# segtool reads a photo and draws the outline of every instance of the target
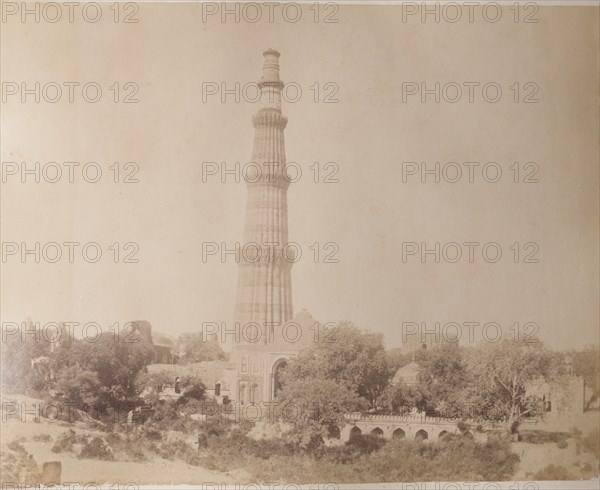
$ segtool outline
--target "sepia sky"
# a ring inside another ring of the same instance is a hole
[[[599,340],[599,241],[598,7],[540,7],[536,23],[515,23],[508,8],[498,23],[485,22],[478,10],[474,22],[421,22],[418,17],[403,20],[400,6],[340,6],[336,23],[316,22],[306,4],[300,22],[270,21],[221,23],[217,14],[203,22],[201,4],[141,4],[135,24],[113,23],[107,4],[101,22],[3,22],[1,38],[2,83],[98,82],[104,91],[99,103],[86,103],[76,90],[73,104],[64,97],[55,104],[10,96],[2,109],[2,162],[98,162],[104,173],[99,183],[86,183],[76,171],[75,182],[20,182],[19,176],[6,176],[1,198],[2,242],[98,242],[104,254],[98,263],[87,263],[76,250],[75,262],[37,263],[10,255],[2,265],[1,321],[95,321],[103,325],[146,319],[159,331],[172,334],[199,329],[203,321],[232,322],[238,267],[230,255],[224,264],[216,257],[202,261],[202,242],[242,242],[246,184],[212,177],[202,182],[202,162],[249,162],[253,139],[252,116],[258,104],[213,95],[203,102],[202,83],[246,84],[260,79],[264,48],[280,50],[281,79],[302,87],[302,97],[295,103],[283,102],[287,160],[299,163],[304,175],[288,191],[290,239],[301,245],[303,256],[292,268],[294,312],[306,309],[321,322],[346,320],[385,334],[387,347],[400,346],[402,322],[498,322],[507,336],[513,323],[537,322],[540,336],[554,348],[576,348]],[[418,176],[402,180],[402,161],[426,162],[498,162],[503,172],[499,183],[487,183],[477,171],[474,182],[420,182]],[[402,243],[498,242],[504,255],[497,263],[487,263],[477,248],[473,262],[402,261]],[[411,96],[403,103],[403,82],[499,84],[503,91],[498,103],[486,102],[477,88],[471,104],[465,91],[456,104]],[[111,163],[137,161],[139,183],[112,183]],[[513,183],[512,162],[537,162],[539,183]],[[115,103],[109,85],[137,82],[139,104]],[[110,245],[137,242],[139,263],[113,263]],[[338,183],[313,182],[312,162],[336,162]],[[338,244],[337,263],[322,263],[325,242]],[[538,245],[537,263],[522,263],[527,241]],[[323,103],[326,83],[336,84],[338,103]],[[536,103],[524,103],[526,83],[537,83]],[[320,263],[314,263],[311,244],[321,243]],[[509,247],[520,243],[518,264]],[[509,86],[520,83],[519,103]]]

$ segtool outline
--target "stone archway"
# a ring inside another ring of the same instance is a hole
[[[400,428],[398,428],[393,431],[392,436],[393,438],[404,439],[406,436],[406,434],[404,430]]]
[[[383,437],[384,434],[382,429],[378,427],[377,427],[372,430],[371,431],[371,435],[378,437]]]
[[[350,440],[354,438],[358,437],[362,435],[362,432],[360,428],[356,426],[355,426],[351,428],[350,433]]]
[[[329,426],[328,429],[328,438],[331,439],[341,439],[341,432],[338,426]]]
[[[415,435],[415,440],[422,441],[427,440],[428,438],[428,434],[425,430],[421,429],[422,430],[417,431]]]
[[[272,377],[271,390],[271,399],[275,399],[278,393],[282,388],[281,375],[283,371],[287,365],[287,358],[279,358],[273,365],[271,376]]]
[[[443,430],[439,433],[438,438],[438,440],[442,441],[442,440],[446,439],[449,435],[448,431],[444,430]]]

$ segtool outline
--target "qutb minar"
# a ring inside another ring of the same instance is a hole
[[[262,78],[257,82],[261,92],[260,105],[252,120],[255,130],[251,163],[255,173],[247,176],[247,201],[244,234],[244,245],[251,244],[260,250],[260,258],[250,254],[241,254],[234,319],[237,328],[261,332],[257,341],[249,341],[243,337],[233,346],[232,359],[235,363],[236,374],[231,391],[232,397],[240,403],[252,403],[273,400],[281,386],[278,375],[288,359],[296,355],[310,337],[307,333],[314,321],[305,310],[293,319],[291,271],[295,257],[295,249],[288,246],[288,212],[287,195],[290,179],[287,173],[284,139],[284,130],[288,122],[281,109],[281,95],[284,85],[279,76],[279,52],[270,48],[263,53],[264,59]]]
[[[281,111],[281,91],[284,85],[279,76],[279,52],[269,49],[263,53],[264,57],[263,74],[258,84],[261,92],[260,107],[253,118],[255,133],[251,163],[256,173],[246,179],[248,191],[244,237],[244,244],[256,244],[261,250],[261,260],[256,260],[252,257],[243,257],[240,264],[237,297],[235,311],[235,321],[243,325],[252,322],[275,325],[284,323],[292,318],[293,312],[292,306],[291,273],[292,260],[284,260],[284,252],[289,256],[290,252],[284,249],[288,242],[287,192],[289,186],[284,145],[284,132],[287,122]]]

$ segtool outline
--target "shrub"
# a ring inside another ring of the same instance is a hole
[[[557,443],[564,441],[569,437],[569,433],[561,432],[549,432],[538,430],[525,430],[520,432],[521,441],[534,444]]]
[[[254,464],[248,466],[253,472],[253,477],[275,481],[284,480],[306,483],[326,480],[340,483],[409,482],[425,481],[488,480],[496,481],[509,479],[515,471],[519,458],[512,452],[508,443],[499,441],[483,444],[478,443],[470,438],[458,435],[451,435],[446,441],[422,443],[411,440],[391,440],[372,452],[359,454],[359,449],[362,445],[349,444],[337,447],[327,447],[320,453],[293,453],[289,455],[276,455],[267,460],[256,460]],[[367,442],[365,449],[369,450],[373,447]]]
[[[32,455],[28,453],[22,443],[24,438],[14,440],[7,444],[7,448],[2,450],[0,454],[0,482],[2,485],[7,484],[19,482],[32,485],[39,480],[41,472]]]
[[[99,437],[94,437],[89,441],[85,441],[82,446],[79,456],[79,458],[84,459],[95,459],[111,461],[114,460],[114,456],[111,450],[107,445],[103,439]]]
[[[148,460],[148,459],[145,453],[139,446],[135,445],[129,449],[128,454],[129,457],[131,461],[138,462],[143,462]]]
[[[200,401],[204,400],[206,391],[206,388],[204,384],[200,382],[194,384],[189,388],[185,391],[182,398],[193,399]]]
[[[33,437],[33,441],[40,442],[49,442],[53,439],[52,438],[49,434],[38,434],[34,436]]]
[[[577,442],[577,446],[578,450],[582,450],[586,452],[590,453],[595,456],[596,460],[600,458],[600,433],[598,427],[589,433],[584,437]]]
[[[557,466],[550,464],[541,470],[535,473],[533,477],[536,480],[574,480],[575,478],[567,469],[562,466]]]
[[[141,436],[143,438],[145,438],[151,441],[160,441],[162,438],[161,432],[157,430],[153,429],[149,427],[145,427],[142,429]]]
[[[70,428],[67,433],[63,433],[53,446],[51,451],[55,453],[60,453],[66,451],[72,451],[74,446],[78,441],[76,433]]]
[[[181,460],[188,464],[195,466],[200,466],[200,460],[197,449],[191,446],[183,440],[178,439],[171,441],[165,441],[156,445],[152,444],[150,448],[164,459],[172,460]]]
[[[347,446],[353,446],[357,449],[359,454],[369,454],[382,448],[386,444],[386,440],[381,437],[374,435],[369,434],[363,435],[353,436],[347,443]]]
[[[179,409],[183,408],[195,413],[201,412],[205,403],[201,403],[205,400],[206,388],[202,382],[198,382],[193,384],[179,397],[175,403],[175,406]]]
[[[208,418],[205,422],[201,422],[199,428],[199,432],[204,434],[207,436],[215,436],[219,437],[223,436],[231,430],[233,422],[218,416]]]

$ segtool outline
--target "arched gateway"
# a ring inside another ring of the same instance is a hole
[[[271,387],[271,400],[275,399],[278,393],[282,388],[282,382],[281,378],[283,371],[287,365],[287,358],[281,358],[274,363],[272,370],[271,376],[272,380]]]

